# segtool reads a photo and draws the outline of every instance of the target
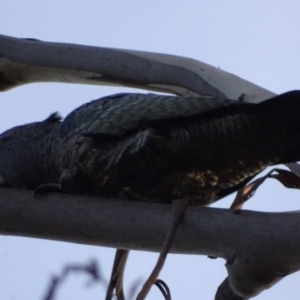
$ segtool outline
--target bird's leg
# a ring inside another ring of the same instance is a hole
[[[144,284],[140,292],[137,297],[137,300],[144,300],[149,292],[152,286],[156,281],[162,268],[163,268],[167,255],[170,249],[176,233],[177,229],[189,203],[190,203],[190,199],[185,198],[183,199],[173,200],[172,205],[172,212],[171,221],[164,241],[159,257],[155,266],[150,275]]]
[[[117,300],[125,300],[123,289],[123,279],[126,262],[129,254],[129,250],[117,249],[116,252],[112,271],[110,281],[108,286],[106,295],[105,300],[111,300],[113,296],[113,292],[115,288],[116,294]]]

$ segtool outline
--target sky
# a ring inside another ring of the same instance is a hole
[[[14,0],[1,2],[0,19],[0,34],[16,37],[41,39],[46,41],[74,43],[88,45],[159,52],[189,57],[199,60],[235,74],[276,93],[280,93],[299,88],[300,68],[300,2],[295,0],[264,0],[193,1],[163,0],[159,1],[139,0],[122,1],[118,0],[60,1]],[[104,275],[109,278],[115,250],[107,248],[27,238],[0,236],[0,279],[1,299],[13,300],[22,299],[38,300],[42,298],[52,275],[58,274],[66,263],[86,263],[93,259],[97,260]],[[19,87],[0,94],[1,107],[0,112],[0,132],[17,125],[45,119],[51,112],[58,111],[64,116],[81,104],[102,96],[124,91],[135,91],[123,88],[53,83],[37,83]],[[190,255],[169,255],[160,277],[168,283],[174,300],[185,299],[213,299],[216,289],[226,276],[225,262],[221,259],[211,260],[204,256]],[[277,211],[300,210],[300,191],[292,191],[269,179],[246,205],[247,209],[262,211]],[[101,286],[87,286],[88,277],[82,275],[72,275],[60,289],[56,299],[104,299],[105,289]],[[125,293],[134,282],[142,283],[148,276],[157,258],[157,253],[131,251],[125,275]],[[260,300],[273,299],[299,299],[299,286],[300,274],[296,273],[284,279],[275,286],[255,298]],[[233,197],[229,197],[213,205],[217,207],[229,207]],[[150,300],[163,299],[155,287],[147,299]]]

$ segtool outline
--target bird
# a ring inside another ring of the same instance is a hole
[[[92,101],[79,107],[69,114],[63,121],[60,132],[61,145],[60,150],[60,159],[63,172],[60,181],[66,190],[75,190],[111,197],[119,196],[125,189],[142,198],[157,202],[171,203],[175,199],[185,196],[195,196],[200,202],[204,195],[203,185],[207,182],[212,182],[206,187],[215,185],[215,172],[210,169],[211,161],[221,160],[220,153],[225,151],[217,150],[219,158],[210,159],[210,150],[215,151],[216,143],[211,139],[206,140],[210,135],[206,127],[207,123],[217,135],[217,130],[212,123],[224,114],[228,114],[252,104],[236,102],[232,100],[209,97],[186,97],[166,96],[151,94],[117,94]],[[213,199],[218,192],[222,193],[249,177],[247,172],[243,178],[239,178],[214,190],[214,195],[210,191],[206,194]],[[199,137],[205,145],[205,151],[194,153],[199,147]],[[198,118],[202,119],[201,126],[196,126]],[[192,168],[188,160],[194,160]],[[224,124],[215,124],[221,126]]]
[[[59,181],[61,174],[58,151],[59,147],[59,130],[62,118],[56,111],[43,121],[30,123],[24,125],[16,126],[0,134],[0,187],[36,190],[40,185]]]
[[[296,137],[300,127],[300,91],[291,91],[256,104],[211,97],[174,96],[150,94],[126,93],[107,96],[82,105],[70,113],[61,124],[60,133],[60,161],[62,172],[59,182],[62,190],[107,197],[127,198],[135,200],[169,203],[179,199],[189,199],[190,204],[209,205],[237,189],[267,167],[272,165],[297,161],[300,157],[300,143]]]
[[[290,136],[297,133],[298,117],[297,110],[300,91],[293,91],[272,98],[257,104],[240,102],[232,100],[209,97],[189,97],[148,94],[118,94],[98,99],[78,107],[65,118],[60,127],[60,162],[62,170],[60,181],[65,189],[84,190],[87,183],[91,193],[112,197],[118,196],[127,190],[138,197],[157,202],[171,203],[175,199],[186,197],[193,198],[195,202],[201,205],[208,205],[234,190],[247,179],[271,165],[296,161],[298,157],[298,142]]]

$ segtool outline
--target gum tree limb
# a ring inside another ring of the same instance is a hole
[[[87,46],[72,44],[47,42],[29,39],[23,39],[0,35],[0,91],[4,91],[24,84],[36,82],[59,82],[104,85],[114,85],[139,88],[141,89],[185,95],[208,95],[236,99],[243,95],[245,101],[260,101],[274,95],[273,93],[239,77],[191,58],[157,53],[129,50]]]
[[[165,236],[171,214],[171,205],[139,202],[68,195],[52,194],[38,199],[33,197],[33,191],[4,189],[0,190],[0,234],[5,235],[30,237],[101,246],[159,252]],[[271,286],[285,276],[300,270],[300,212],[271,213],[248,211],[244,210],[237,215],[226,209],[189,207],[177,232],[171,251],[173,253],[197,254],[221,257],[227,261],[228,279],[231,287],[236,294],[246,297],[253,297],[266,288]]]

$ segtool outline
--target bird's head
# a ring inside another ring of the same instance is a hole
[[[35,189],[45,177],[45,167],[46,163],[45,160],[50,159],[51,154],[51,150],[53,146],[54,134],[58,134],[61,118],[57,113],[54,113],[45,120],[41,122],[36,122],[14,127],[0,134],[0,186],[4,187],[21,188],[26,188]]]

